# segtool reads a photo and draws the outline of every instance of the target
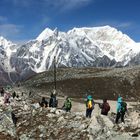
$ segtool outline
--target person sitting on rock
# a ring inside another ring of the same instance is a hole
[[[40,106],[43,107],[48,107],[48,101],[44,98],[46,97],[42,97],[42,101],[40,102],[39,103]]]
[[[106,115],[107,117],[109,110],[110,112],[110,106],[108,102],[107,103],[107,99],[104,99],[102,104],[99,103],[99,107],[101,108],[101,113],[102,115]]]
[[[117,112],[115,124],[116,122],[116,125],[121,117],[121,120],[124,124],[124,117],[125,113],[127,110],[127,106],[126,102],[123,101],[122,97],[119,96],[118,98],[117,105]]]
[[[56,98],[56,93],[54,93],[56,92],[52,93],[49,101],[49,107],[57,107],[58,103],[57,99]]]
[[[62,108],[67,112],[71,112],[70,111],[72,107],[72,103],[69,97],[67,97]]]
[[[86,107],[86,117],[92,118],[91,117],[91,115],[94,108],[94,103],[93,99],[91,95],[89,95],[87,96]]]

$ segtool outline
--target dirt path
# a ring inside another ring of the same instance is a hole
[[[84,102],[85,102],[84,99],[80,99],[78,103],[78,100],[76,99],[71,99],[72,101],[72,108],[71,112],[83,112],[81,113],[85,114],[86,108],[86,106]],[[109,103],[111,108],[110,111],[111,112],[112,112],[116,113],[116,109],[117,103],[116,101],[109,100],[108,103]],[[57,97],[58,101],[58,108],[61,108],[63,106],[65,99],[66,98],[61,97]],[[95,104],[95,106],[92,114],[97,115],[99,115],[101,111],[101,109],[100,109],[98,104]],[[128,108],[132,108],[132,105],[136,105],[138,103],[134,102],[127,102]],[[97,103],[102,103],[102,100],[93,100]],[[41,95],[47,98],[48,100],[49,98],[49,96],[45,95]]]
[[[72,110],[70,111],[75,112],[83,112],[81,113],[85,114],[86,108],[85,102],[84,100],[86,99],[81,99],[73,98],[71,99],[72,101]],[[115,101],[109,100],[108,103],[110,104],[111,108],[110,112],[112,112],[116,113],[116,108],[117,102]],[[58,101],[58,108],[62,108],[63,104],[64,104],[65,98],[63,97],[59,97],[61,96],[57,97]],[[49,101],[50,96],[46,94],[42,94],[41,92],[39,93],[38,93],[37,97],[38,99],[37,98],[38,102],[37,100],[38,103],[40,99],[41,101],[41,97],[44,97]],[[21,92],[25,91],[23,92],[26,94],[30,93],[29,92],[28,90],[24,90],[26,89],[19,87],[21,88],[14,88],[14,89],[20,96]],[[98,115],[99,113],[100,115],[100,111],[101,111],[98,105],[99,104],[95,104],[95,106],[92,114]],[[128,106],[129,109],[132,105],[138,104],[135,102],[127,102]],[[95,102],[102,103],[102,100],[94,100]],[[2,102],[2,97],[0,97],[0,105]]]

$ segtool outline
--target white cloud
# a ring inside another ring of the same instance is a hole
[[[18,35],[20,32],[22,28],[22,26],[13,24],[1,24],[0,27],[0,35],[8,38],[10,37],[14,37]]]

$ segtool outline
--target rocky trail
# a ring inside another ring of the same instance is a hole
[[[54,108],[41,108],[38,104],[42,96],[38,95],[28,95],[29,91],[24,91],[26,92],[22,95],[23,89],[15,88],[16,92],[18,93],[19,97],[11,101],[10,105],[4,105],[2,97],[0,99],[0,140],[106,140],[104,139],[113,140],[140,140],[140,103],[132,103],[128,102],[128,113],[125,118],[125,124],[119,123],[118,125],[114,124],[116,103],[115,101],[109,101],[111,106],[111,110],[108,116],[100,115],[100,111],[98,106],[96,103],[91,119],[85,117],[85,105],[82,101],[82,98],[79,102],[75,99],[72,99],[72,103],[73,105],[71,113],[67,113],[61,109],[64,101],[63,97],[58,97],[59,104],[58,109]],[[11,112],[14,112],[17,118],[17,124],[15,128],[11,116]],[[45,96],[48,98],[48,95],[42,95]],[[99,100],[95,102],[102,102]]]

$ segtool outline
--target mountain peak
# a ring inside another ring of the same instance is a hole
[[[41,33],[36,39],[36,40],[41,41],[46,39],[51,36],[55,34],[56,35],[58,35],[58,29],[56,28],[53,30],[49,29],[51,28],[46,28],[45,31],[44,29],[42,33],[41,31]]]
[[[7,41],[7,39],[6,39],[2,36],[0,36],[0,41]]]
[[[3,46],[4,47],[13,45],[14,44],[10,41],[9,41],[2,36],[0,36],[0,46]]]

